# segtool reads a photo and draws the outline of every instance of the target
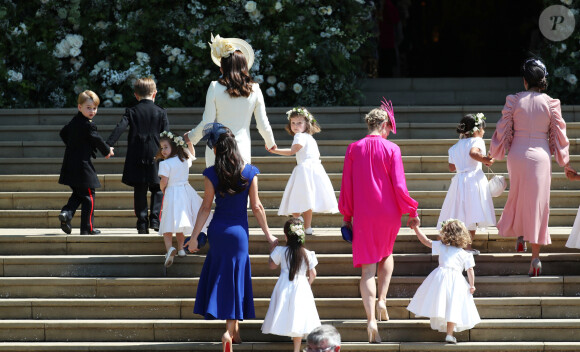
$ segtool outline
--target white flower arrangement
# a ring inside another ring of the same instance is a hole
[[[304,228],[302,223],[298,224],[294,224],[290,225],[289,230],[289,235],[294,235],[298,237],[299,238],[299,242],[303,244],[305,243],[305,233]]]
[[[274,87],[270,87],[266,90],[266,94],[270,97],[275,97],[276,95],[276,91]]]
[[[187,149],[187,145],[184,140],[181,136],[177,136],[172,133],[168,131],[164,131],[160,133],[160,137],[166,137],[170,139],[178,146],[183,147],[181,148]]]
[[[22,73],[12,70],[8,70],[7,73],[7,78],[8,82],[21,82],[23,78],[23,77]]]
[[[256,11],[257,7],[257,3],[254,1],[247,1],[245,5],[244,6],[245,11],[249,13]]]

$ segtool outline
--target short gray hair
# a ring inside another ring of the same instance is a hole
[[[310,332],[307,337],[307,342],[318,346],[321,343],[326,340],[328,345],[334,347],[341,346],[341,339],[340,335],[338,331],[334,326],[330,325],[321,325]]]

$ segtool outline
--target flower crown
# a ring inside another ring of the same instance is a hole
[[[480,130],[482,124],[486,119],[486,118],[483,113],[478,113],[473,115],[475,122],[474,127],[469,131],[463,132],[466,134],[470,135]],[[462,123],[458,126],[465,128],[465,125],[466,124]]]
[[[298,223],[300,224],[292,224],[289,226],[289,230],[288,235],[293,235],[298,237],[298,240],[303,246],[305,242],[305,233],[304,228],[302,223]]]
[[[295,107],[290,110],[286,112],[288,120],[290,120],[291,115],[294,113],[303,116],[311,123],[315,123],[317,122],[309,111],[303,108],[297,107]]]
[[[160,137],[166,137],[172,140],[176,145],[181,147],[185,149],[187,149],[187,146],[184,140],[181,136],[175,135],[172,133],[168,131],[164,131],[160,133]]]
[[[209,44],[212,52],[215,56],[223,58],[228,58],[231,54],[235,52],[236,49],[231,42],[225,39],[220,37],[220,35],[216,35],[215,38],[211,33],[211,41]]]

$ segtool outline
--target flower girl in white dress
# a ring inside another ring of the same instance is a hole
[[[310,112],[302,107],[296,107],[287,112],[288,122],[286,129],[294,138],[291,148],[287,149],[280,149],[276,148],[270,149],[271,153],[288,156],[296,154],[297,165],[291,175],[285,189],[277,215],[291,215],[297,218],[303,213],[304,224],[306,234],[311,235],[313,231],[311,225],[313,212],[324,213],[338,213],[338,205],[332,184],[321,163],[317,142],[311,135],[320,132],[320,127]]]
[[[418,289],[407,308],[418,317],[429,317],[432,329],[447,333],[445,341],[453,344],[458,343],[452,333],[472,328],[481,321],[473,299],[475,277],[473,268],[475,264],[473,255],[463,249],[472,241],[464,224],[460,220],[450,219],[443,222],[440,232],[440,241],[432,241],[426,237],[419,227],[414,227],[416,234],[421,242],[426,246],[432,248],[432,255],[439,255],[439,266],[431,272]],[[469,283],[468,284],[462,274],[463,269],[467,271]]]
[[[292,337],[294,345],[294,352],[300,351],[302,337],[321,325],[312,292],[311,285],[316,276],[315,267],[318,263],[314,252],[310,251],[303,247],[305,236],[303,222],[296,218],[291,218],[284,224],[284,232],[286,236],[287,246],[276,246],[270,255],[269,262],[270,268],[274,269],[281,264],[281,272],[270,299],[270,304],[262,326],[262,333],[267,334],[273,334]]]
[[[456,130],[460,135],[459,141],[449,149],[449,170],[457,173],[452,179],[440,213],[436,229],[440,230],[442,221],[451,218],[459,219],[465,223],[473,240],[476,230],[484,230],[489,226],[496,226],[496,221],[493,200],[489,190],[488,181],[482,170],[482,162],[489,167],[493,164],[494,159],[486,155],[486,147],[483,140],[485,125],[485,117],[482,113],[474,114],[469,114],[463,117]],[[470,243],[466,248],[475,255],[479,255],[479,250],[473,249]]]

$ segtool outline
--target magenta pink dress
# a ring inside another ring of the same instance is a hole
[[[418,202],[410,197],[407,189],[400,147],[378,135],[367,135],[366,137],[349,145],[346,152],[339,201],[339,210],[343,215],[345,221],[353,221],[353,267],[359,267],[364,264],[370,264],[377,263],[392,254],[395,240],[401,226],[401,216],[408,213],[413,217],[417,217]]]
[[[548,230],[551,176],[551,153],[561,167],[569,163],[569,142],[566,136],[566,125],[561,115],[560,101],[541,93],[527,91],[508,96],[491,142],[490,151],[491,157],[502,160],[506,152],[508,153],[507,162],[510,186],[507,202],[497,226],[500,236],[507,237],[523,236],[526,241],[535,244],[546,245],[552,243]]]

